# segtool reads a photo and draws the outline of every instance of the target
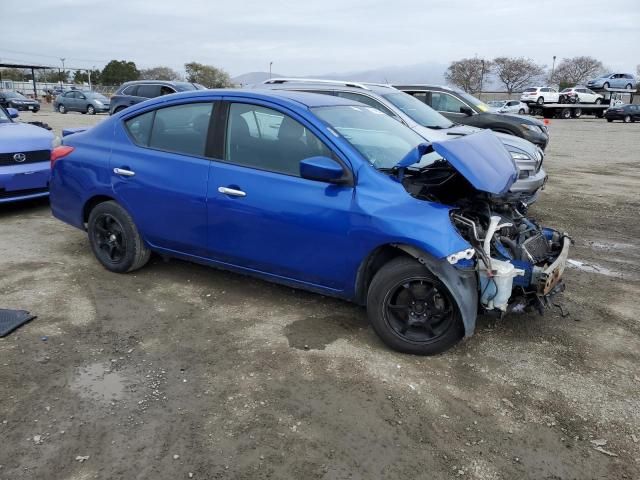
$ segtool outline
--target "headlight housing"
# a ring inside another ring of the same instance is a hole
[[[540,132],[540,128],[536,125],[530,124],[526,124],[522,123],[524,124],[519,124],[523,127],[532,131],[536,132]]]
[[[101,106],[103,106],[103,102],[102,102],[99,100],[94,100],[96,104],[96,105]]]
[[[527,154],[523,152],[509,151],[510,154],[513,160],[532,160],[532,158]]]

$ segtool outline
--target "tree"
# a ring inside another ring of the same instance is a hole
[[[544,71],[544,67],[535,63],[533,60],[522,57],[517,58],[513,57],[498,57],[493,60],[493,71],[497,77],[511,95],[514,91],[519,91],[543,75]]]
[[[486,60],[475,57],[476,58],[467,58],[452,62],[445,73],[445,77],[448,82],[461,88],[467,92],[474,93],[481,91],[483,86],[484,80],[487,73],[489,73],[492,65],[491,61]]]
[[[73,79],[74,83],[89,83],[89,71],[85,70],[77,70],[74,72]],[[95,85],[100,83],[100,70],[90,70],[90,74],[91,84]]]
[[[0,70],[0,76],[3,80],[24,81],[25,75],[21,69],[15,68],[5,68]]]
[[[229,74],[225,71],[214,66],[201,64],[196,62],[185,63],[185,69],[188,82],[198,83],[208,88],[226,88],[232,86],[232,83]]]
[[[561,88],[583,84],[588,80],[603,72],[604,68],[602,62],[592,57],[586,56],[580,56],[571,58],[564,58],[556,68],[551,79],[554,82],[558,84]]]
[[[104,85],[117,85],[129,81],[136,80],[140,77],[140,73],[137,68],[135,63],[133,61],[117,60],[111,60],[104,68],[101,73],[101,83]]]
[[[181,75],[169,67],[163,66],[158,66],[146,69],[140,70],[140,79],[147,80],[164,80],[168,81],[181,80]]]

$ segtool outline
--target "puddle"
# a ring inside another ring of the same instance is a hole
[[[338,339],[353,335],[362,328],[366,328],[367,324],[365,319],[357,316],[335,315],[320,317],[310,317],[295,321],[285,327],[285,334],[291,347],[303,350],[324,350],[326,346]]]
[[[617,277],[622,278],[623,274],[598,265],[579,261],[578,260],[568,259],[567,262],[568,266],[574,268],[587,272],[600,274],[613,277]]]
[[[88,366],[80,368],[78,373],[75,377],[72,382],[71,388],[79,393],[81,397],[107,401],[119,400],[125,397],[126,378],[117,372],[110,371],[106,365],[99,362]]]

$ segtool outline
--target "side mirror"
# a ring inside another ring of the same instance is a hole
[[[316,156],[305,159],[300,162],[300,174],[302,178],[333,183],[340,183],[344,176],[344,171],[341,165],[333,159],[322,156]]]
[[[8,112],[10,118],[14,119],[19,117],[19,113],[17,109],[13,108],[8,108],[7,110],[7,114]]]
[[[463,106],[464,107],[460,107],[460,113],[464,114],[468,116],[469,116],[473,115],[473,111],[469,107]]]

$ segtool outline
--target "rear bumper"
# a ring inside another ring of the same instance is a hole
[[[39,162],[35,163],[16,166],[6,166],[0,167],[0,203],[4,203],[48,196],[49,192],[50,170],[49,162]]]

